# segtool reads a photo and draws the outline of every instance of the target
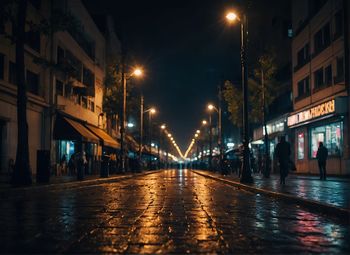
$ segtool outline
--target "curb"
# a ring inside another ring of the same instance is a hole
[[[136,173],[125,175],[109,177],[106,178],[102,177],[97,178],[93,179],[83,180],[80,181],[76,180],[67,182],[59,183],[37,184],[37,185],[22,187],[14,187],[10,186],[9,188],[4,188],[0,189],[0,194],[4,192],[19,191],[35,190],[48,189],[52,190],[62,188],[68,188],[81,187],[98,184],[109,183],[130,179],[134,177],[138,177],[145,176],[159,172],[159,170],[155,170],[153,171],[149,171],[140,173]]]
[[[265,195],[270,197],[282,199],[285,201],[291,202],[301,206],[303,206],[318,212],[322,211],[324,213],[334,216],[341,217],[344,221],[344,217],[350,221],[350,210],[348,209],[342,208],[328,204],[313,200],[303,198],[283,193],[272,191],[251,186],[234,181],[226,179],[196,171],[197,170],[191,170],[197,174],[214,180],[223,182],[231,186],[235,186],[248,191]]]

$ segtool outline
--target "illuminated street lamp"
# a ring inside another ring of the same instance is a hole
[[[220,167],[222,167],[223,155],[222,137],[222,116],[220,104],[219,103],[219,108],[218,108],[211,104],[209,104],[207,108],[208,108],[209,111],[211,111],[215,110],[218,114],[218,143],[220,154]]]
[[[127,74],[125,68],[125,54],[123,54],[122,57],[122,74],[123,94],[123,105],[121,115],[121,125],[120,129],[121,143],[121,151],[120,149],[121,157],[121,167],[122,172],[125,172],[125,147],[124,143],[125,137],[125,129],[126,109],[126,100],[127,92],[126,94],[127,84],[127,79],[129,79],[134,76],[139,77],[141,76],[143,72],[140,68],[135,68],[133,72],[128,75]]]
[[[147,110],[143,112],[145,113],[149,112],[149,141],[150,149],[149,166],[149,170],[151,170],[152,156],[152,145],[151,147],[152,141],[152,126],[151,128],[152,122],[152,114],[153,116],[156,112],[156,109],[152,107]]]
[[[161,166],[161,158],[160,147],[163,146],[162,139],[162,135],[164,131],[165,133],[166,125],[164,124],[163,123],[160,127],[159,139],[158,150],[158,167],[160,170]]]
[[[252,183],[253,179],[251,174],[250,161],[249,156],[250,158],[249,143],[249,134],[248,111],[248,82],[247,59],[247,36],[248,32],[247,28],[247,18],[244,12],[240,18],[235,12],[231,11],[227,13],[226,18],[229,23],[234,23],[237,19],[240,23],[241,27],[241,65],[242,77],[243,99],[243,160],[242,173],[240,181],[243,183]]]

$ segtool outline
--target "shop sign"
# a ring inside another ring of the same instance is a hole
[[[323,116],[333,113],[335,113],[336,108],[335,105],[335,100],[333,99],[329,101],[328,101],[316,106],[301,112],[295,114],[288,117],[287,125],[290,126],[296,125],[300,123],[304,122]]]

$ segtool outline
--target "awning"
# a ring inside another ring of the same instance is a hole
[[[80,123],[69,118],[65,117],[57,117],[54,129],[54,139],[59,140],[66,140],[81,141],[85,142],[98,143],[100,139]]]
[[[103,130],[94,126],[87,124],[86,123],[86,127],[91,131],[103,141],[104,146],[112,147],[113,148],[120,149],[120,144],[107,133]]]

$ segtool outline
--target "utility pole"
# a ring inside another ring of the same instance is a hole
[[[248,110],[248,99],[249,101],[248,92],[248,81],[247,58],[247,36],[248,32],[247,29],[248,27],[246,14],[243,14],[243,19],[241,22],[241,58],[242,76],[243,98],[243,162],[242,173],[240,181],[243,183],[252,183],[253,179],[251,175],[250,159],[249,138],[249,133]]]
[[[123,102],[121,114],[120,134],[121,138],[121,150],[120,155],[122,172],[125,172],[125,129],[126,109],[126,78],[125,57],[125,50],[123,50],[122,55],[122,76],[123,96]]]
[[[263,172],[264,177],[269,178],[270,174],[270,168],[269,149],[269,144],[267,128],[266,121],[266,106],[265,91],[264,72],[263,68],[261,68],[261,75],[262,95],[262,104],[263,110],[262,108],[263,118],[264,138],[265,151],[264,164],[264,174]]]
[[[142,164],[142,159],[143,141],[143,123],[144,105],[144,98],[142,94],[141,93],[140,102],[140,127],[139,134],[140,132],[139,145],[139,153],[140,169]]]
[[[209,170],[212,170],[212,120],[211,113],[209,113]]]

